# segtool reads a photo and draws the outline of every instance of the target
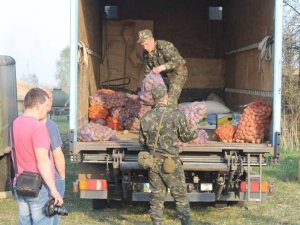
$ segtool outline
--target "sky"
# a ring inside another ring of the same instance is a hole
[[[60,52],[66,47],[70,45],[70,0],[0,0],[0,55],[8,55],[14,58],[16,62],[16,73],[18,78],[29,73],[35,73],[39,81],[39,85],[51,87],[57,87],[59,82],[55,79],[56,67],[56,62],[59,58]]]

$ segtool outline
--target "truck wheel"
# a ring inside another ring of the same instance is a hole
[[[92,208],[95,210],[103,209],[107,208],[108,204],[106,199],[92,199]]]
[[[11,190],[11,177],[10,168],[11,170],[10,163],[10,154],[5,154],[5,155],[0,157],[0,192],[9,191]]]

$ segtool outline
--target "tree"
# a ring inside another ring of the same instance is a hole
[[[61,51],[59,60],[57,61],[56,62],[56,74],[55,76],[58,81],[59,81],[59,85],[62,90],[66,92],[69,92],[69,74],[70,56],[70,48],[67,46]]]
[[[38,86],[38,82],[39,83],[37,75],[34,73],[27,73],[29,74],[24,75],[26,74],[22,74],[22,77],[19,79],[21,80],[28,83],[33,84],[33,85]]]
[[[284,0],[283,37],[283,71],[282,94],[282,100],[283,104],[282,111],[282,146],[287,149],[292,149],[296,150],[300,146],[299,137],[300,129],[299,131],[300,109],[300,93],[299,89],[300,75],[300,17],[300,7],[298,1],[292,0]]]
[[[285,15],[283,19],[284,25],[283,33],[284,37],[283,46],[283,54],[284,58],[283,67],[284,74],[288,75],[289,74],[294,74],[296,68],[298,68],[298,73],[300,76],[300,6],[298,1],[292,0],[284,0],[284,15]]]

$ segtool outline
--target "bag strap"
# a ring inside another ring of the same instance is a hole
[[[166,111],[166,109],[165,109],[162,114],[159,124],[158,129],[156,136],[155,141],[153,148],[154,153],[155,152],[157,147],[158,140],[159,134],[161,127],[164,115],[165,115]]]
[[[11,142],[12,146],[11,145],[12,151],[12,153],[14,161],[13,165],[14,165],[15,174],[19,173],[18,172],[17,161],[16,157],[16,153],[14,143],[14,138],[13,127],[13,123],[15,119],[14,119],[11,124],[11,128],[10,130],[11,136],[10,134],[11,138]]]

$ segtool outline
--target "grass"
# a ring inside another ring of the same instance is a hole
[[[68,116],[66,115],[51,115],[51,117],[50,118],[56,122],[59,128],[61,134],[63,135],[67,135],[69,131],[69,125]]]
[[[260,203],[250,204],[246,207],[233,206],[222,208],[216,208],[212,206],[205,205],[193,204],[191,216],[192,224],[219,225],[270,224],[293,225],[300,224],[300,194],[299,183],[297,180],[297,165],[299,154],[294,151],[287,151],[282,153],[280,163],[276,165],[272,165],[264,167],[264,179],[270,181],[274,186],[274,190],[267,200]],[[77,165],[67,160],[67,183],[65,200],[65,204],[71,213],[67,216],[62,218],[61,225],[72,225],[76,224],[81,225],[107,224],[116,225],[145,224],[151,224],[148,214],[149,207],[148,203],[133,203],[127,204],[121,209],[116,209],[108,208],[101,210],[93,210],[91,204],[90,200],[81,200],[77,193],[72,193],[72,182],[76,180]],[[0,224],[3,225],[17,224],[17,205],[15,199],[0,199],[0,215],[1,219]],[[176,217],[175,208],[173,204],[167,204],[164,213],[164,225],[179,224],[179,221]]]
[[[273,184],[273,194],[269,196],[267,200],[260,203],[247,204],[247,207],[232,206],[221,208],[217,208],[208,205],[192,204],[191,224],[196,225],[200,224],[209,225],[263,225],[267,224],[290,225],[300,224],[300,192],[297,174],[299,152],[290,150],[282,153],[279,164],[266,166],[263,170],[264,178]],[[100,210],[93,210],[90,200],[79,199],[78,193],[72,193],[72,182],[77,179],[77,165],[69,161],[67,156],[67,173],[65,203],[70,212],[68,216],[62,218],[60,225],[103,225],[107,224],[114,225],[131,225],[152,224],[148,215],[149,203],[130,203],[119,209],[108,208]],[[13,225],[17,224],[17,204],[15,199],[11,198],[9,199],[0,199],[0,225]],[[164,225],[169,225],[180,224],[179,220],[177,219],[174,204],[167,204],[164,213]],[[60,118],[53,118],[58,124],[63,136],[67,136],[68,130],[66,119]]]

